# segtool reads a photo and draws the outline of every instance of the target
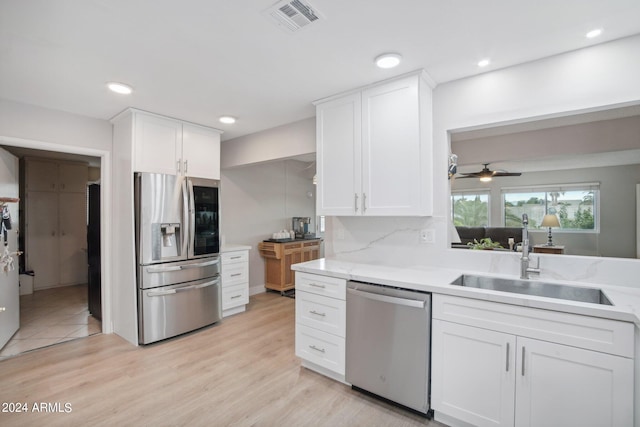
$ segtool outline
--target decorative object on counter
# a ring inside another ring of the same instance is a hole
[[[293,241],[295,238],[295,233],[293,233],[289,231],[283,229],[278,232],[273,233],[271,239],[268,239],[264,241],[277,242],[284,242]]]
[[[555,214],[546,214],[543,218],[541,225],[543,227],[548,227],[548,239],[546,245],[549,246],[553,246],[552,237],[552,233],[551,228],[559,228],[560,224],[558,218]]]
[[[475,239],[471,242],[467,243],[470,248],[476,250],[492,250],[498,248],[503,248],[499,242],[493,242],[491,238],[487,237],[488,238],[483,238],[479,241]]]
[[[309,230],[311,221],[311,217],[292,217],[292,228],[295,233],[295,238],[302,239],[307,238],[313,234]]]
[[[312,239],[310,240],[303,240],[279,242],[268,241],[259,243],[258,248],[261,255],[265,261],[265,288],[270,290],[279,291],[284,296],[286,291],[291,290],[295,288],[295,282],[294,275],[290,268],[292,264],[318,259],[320,256],[320,245],[321,239]]]

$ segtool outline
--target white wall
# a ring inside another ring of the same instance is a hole
[[[250,294],[264,292],[264,262],[259,253],[257,246],[259,242],[270,237],[273,232],[291,228],[291,217],[296,216],[308,216],[315,220],[315,187],[312,182],[314,166],[309,163],[292,160],[277,161],[222,170],[221,185],[221,211],[222,233],[224,241],[231,244],[242,244],[251,246],[249,260]]]
[[[96,119],[78,115],[10,101],[0,98],[0,136],[12,137],[57,144],[64,146],[82,147],[110,151],[112,140],[112,126],[108,121]]]
[[[225,169],[238,166],[288,158],[306,154],[315,153],[316,149],[315,134],[315,117],[306,119],[245,136],[225,141],[221,145],[221,168]]]

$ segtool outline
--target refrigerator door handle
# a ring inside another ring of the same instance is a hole
[[[188,230],[189,240],[188,257],[194,257],[195,235],[195,204],[194,197],[193,184],[191,180],[187,178],[188,192],[188,198],[189,204],[188,208],[189,212],[188,221]]]
[[[165,296],[193,290],[207,287],[212,286],[220,282],[220,278],[218,277],[211,281],[196,285],[192,285],[174,289],[161,291],[153,291],[147,292],[147,296],[151,297],[158,296]]]
[[[149,273],[163,273],[177,271],[183,270],[181,266],[172,266],[170,267],[147,267],[146,271]]]
[[[189,242],[191,232],[190,209],[190,202],[189,202],[192,197],[188,191],[187,178],[184,178],[182,182],[183,210],[183,226],[187,229],[182,232],[182,244],[183,254],[188,254],[191,250]]]
[[[147,292],[147,296],[151,297],[160,296],[164,296],[178,293],[176,289],[170,289],[172,290],[158,291],[153,291]]]
[[[220,283],[220,278],[218,277],[217,276],[214,280],[197,285],[193,285],[194,290],[195,289],[199,289],[215,285],[216,284]]]
[[[178,268],[183,270],[185,269],[198,268],[214,265],[219,263],[219,259],[215,259],[210,261],[199,263],[183,265]]]

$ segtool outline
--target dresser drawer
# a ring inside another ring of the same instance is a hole
[[[627,357],[634,357],[634,324],[627,322],[548,310],[439,294],[433,294],[433,318],[486,329],[592,350]]]
[[[346,300],[346,280],[342,279],[300,272],[296,272],[295,280],[295,285],[296,289],[319,295],[322,295],[342,300]]]
[[[329,333],[345,338],[345,332],[346,324],[345,320],[346,314],[346,301],[297,290],[295,299],[296,307],[296,322]]]
[[[242,263],[238,264],[223,265],[221,271],[222,281],[222,285],[224,289],[227,286],[242,283],[248,283],[248,263]]]
[[[239,263],[244,263],[248,262],[248,250],[243,250],[241,251],[224,252],[220,255],[223,267],[225,265]]]
[[[345,374],[345,339],[325,332],[296,323],[296,337],[295,342],[296,352],[296,356],[337,373],[341,375]]]
[[[243,305],[248,304],[249,300],[249,290],[247,284],[236,285],[227,287],[223,287],[222,292],[222,309],[225,310],[235,307]]]

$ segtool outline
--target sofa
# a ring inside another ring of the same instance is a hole
[[[494,242],[498,242],[504,249],[509,249],[508,238],[514,238],[514,251],[516,244],[521,243],[522,239],[522,227],[477,227],[455,226],[456,229],[461,241],[458,243],[452,243],[452,247],[459,248],[468,248],[468,243],[475,240],[479,241],[483,238],[490,238]]]

